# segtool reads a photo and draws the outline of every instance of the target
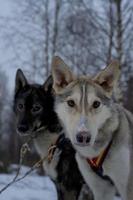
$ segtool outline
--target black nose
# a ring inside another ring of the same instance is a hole
[[[76,139],[78,143],[82,143],[87,144],[89,143],[91,138],[88,132],[80,132],[76,135]]]
[[[19,132],[23,134],[25,134],[28,130],[28,128],[29,130],[28,125],[24,124],[22,124],[17,127],[18,131]]]

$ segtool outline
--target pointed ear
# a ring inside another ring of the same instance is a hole
[[[71,82],[74,80],[74,76],[70,69],[64,62],[60,57],[56,56],[53,58],[52,65],[52,71],[53,83],[53,87],[55,91],[56,92],[58,93],[59,92],[64,88]]]
[[[48,92],[48,91],[51,92],[52,91],[53,81],[52,75],[50,75],[46,80],[44,84],[43,85],[45,91]]]
[[[106,92],[108,96],[111,96],[114,88],[117,83],[118,80],[120,75],[120,69],[119,62],[117,61],[112,61],[110,65],[109,63],[109,66],[108,66],[97,75],[94,77],[94,81],[102,87]]]
[[[16,73],[15,87],[15,94],[21,89],[27,85],[28,83],[21,69],[18,69]]]

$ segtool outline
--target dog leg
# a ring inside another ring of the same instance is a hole
[[[133,197],[131,198],[127,198],[127,193],[128,195],[127,189],[129,188],[127,188],[129,176],[129,150],[126,148],[124,147],[120,149],[113,155],[112,159],[110,156],[110,161],[109,163],[105,163],[105,167],[103,167],[105,174],[109,176],[113,182],[118,191],[118,192],[123,200],[129,200],[133,199]]]
[[[91,168],[88,164],[86,160],[77,153],[76,156],[76,158],[80,171],[82,174],[84,178],[84,179],[88,185],[91,189],[93,193],[94,197],[95,200],[112,200],[114,198],[115,194],[116,191],[114,186],[108,181],[106,181],[102,179],[96,174],[95,174]]]
[[[60,156],[60,152],[61,153],[59,149],[56,149],[53,156],[52,161],[51,159],[50,164],[47,160],[43,162],[43,167],[45,171],[46,175],[48,175],[54,180],[56,180],[57,176],[57,173],[56,168],[59,161]]]
[[[94,200],[94,198],[92,192],[89,187],[85,184],[82,186],[82,188],[80,192],[80,196],[79,194],[78,200]]]
[[[56,183],[55,182],[56,186],[58,195],[58,200],[77,200],[76,194],[77,192],[73,190],[70,191],[66,190],[66,189],[63,185],[59,183],[60,184]]]

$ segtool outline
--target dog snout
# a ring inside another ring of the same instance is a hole
[[[89,133],[85,131],[80,131],[82,132],[78,132],[76,136],[77,143],[82,144],[87,144],[85,145],[89,144],[91,137]]]
[[[22,134],[26,134],[26,133],[29,129],[28,125],[26,124],[20,124],[22,125],[18,125],[17,130],[18,128],[18,132]]]

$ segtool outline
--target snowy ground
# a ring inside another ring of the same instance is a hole
[[[26,178],[22,181],[13,185],[1,194],[0,195],[0,200],[57,200],[57,196],[55,187],[54,185],[48,177],[42,177],[35,175],[33,175]],[[1,188],[11,180],[15,176],[11,175],[7,175],[3,174],[4,175],[0,175],[0,188]],[[120,200],[119,198],[115,198],[114,200]]]
[[[0,200],[57,200],[57,195],[55,187],[53,183],[49,178],[49,177],[38,176],[38,175],[34,173],[35,174],[30,175],[24,179],[17,183],[11,186],[1,194],[0,195]],[[0,174],[0,189],[2,188],[12,180],[15,174]],[[23,174],[22,172],[21,176]]]
[[[32,173],[32,175],[30,175],[25,178],[19,182],[14,184],[11,186],[1,194],[0,195],[0,200],[57,200],[57,195],[55,187],[53,183],[49,178],[49,177],[38,176],[36,173]],[[0,190],[14,178],[15,174],[16,173],[11,173],[13,174],[0,174]],[[27,167],[23,167],[22,172],[21,170],[21,175],[23,175],[28,169]],[[121,200],[120,198],[116,198],[113,200]]]

